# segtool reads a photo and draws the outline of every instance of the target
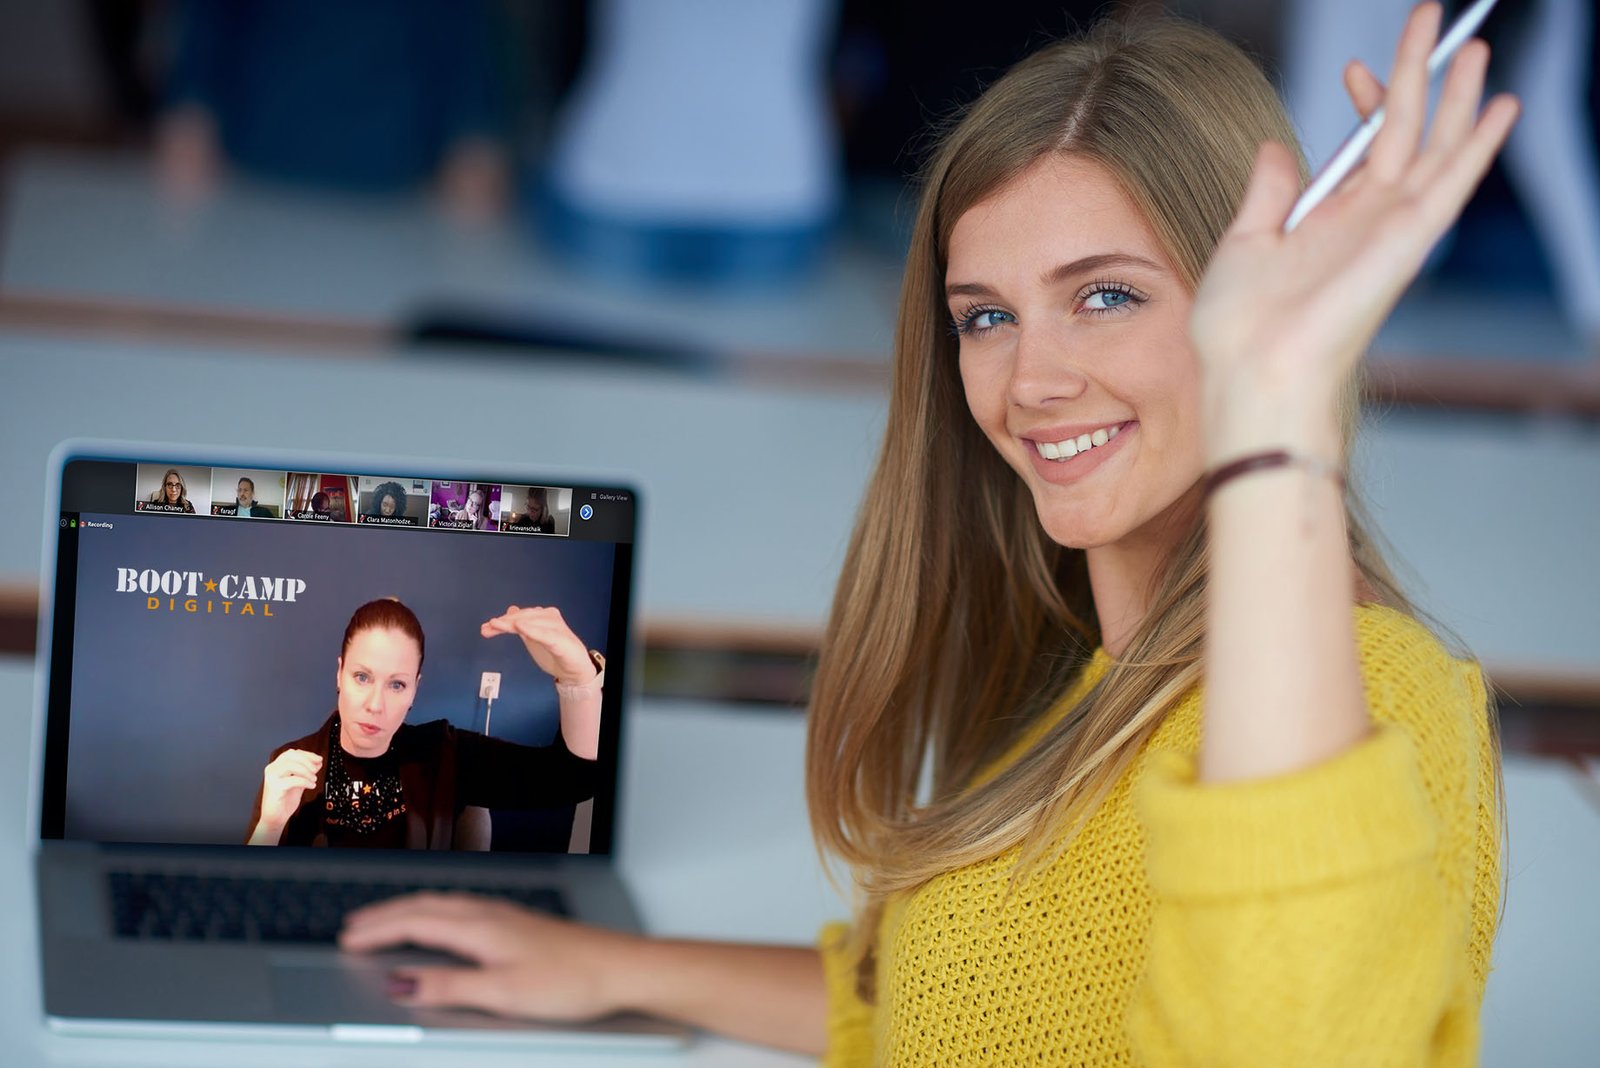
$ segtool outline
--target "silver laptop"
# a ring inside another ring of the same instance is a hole
[[[552,1040],[682,1045],[685,1029],[630,1015],[581,1026],[540,1027],[469,1012],[405,1009],[384,996],[394,966],[447,959],[419,948],[355,957],[332,944],[345,912],[367,902],[417,889],[475,889],[588,922],[635,930],[639,920],[615,871],[618,757],[625,729],[637,492],[533,471],[499,471],[343,457],[70,442],[54,454],[39,647],[43,703],[36,722],[32,800],[44,1013],[58,1031],[330,1037],[351,1042],[548,1045]],[[359,606],[390,598],[411,612],[426,638],[423,669],[386,750],[345,753],[339,661],[346,629]],[[563,743],[556,689],[515,637],[483,638],[479,626],[512,604],[553,606],[604,666],[597,760],[580,760]],[[326,758],[278,828],[258,819],[266,765],[280,749],[320,747]]]

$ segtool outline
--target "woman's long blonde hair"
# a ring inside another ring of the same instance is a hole
[[[861,909],[855,929],[862,992],[871,997],[872,938],[887,897],[1021,845],[1024,869],[1056,851],[1095,809],[1177,699],[1200,681],[1207,560],[1203,524],[1197,519],[1154,582],[1150,614],[1105,678],[1019,761],[979,787],[972,779],[1051,704],[1100,642],[1083,552],[1054,544],[1039,524],[1028,488],[998,455],[968,414],[943,291],[950,233],[960,216],[1047,153],[1069,153],[1096,161],[1116,175],[1192,291],[1242,198],[1258,144],[1269,139],[1298,144],[1271,84],[1244,53],[1210,30],[1174,19],[1102,23],[1085,36],[1050,44],[1013,67],[950,127],[927,165],[903,278],[887,431],[839,580],[811,696],[806,777],[811,822],[820,849],[843,860],[855,874]],[[1373,539],[1353,487],[1345,500],[1350,550],[1370,599],[1415,615]],[[1347,447],[1357,419],[1357,383],[1351,382],[1342,406]],[[917,799],[925,766],[927,797]]]

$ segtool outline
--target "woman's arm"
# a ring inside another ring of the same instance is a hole
[[[307,791],[315,791],[323,762],[320,756],[302,749],[290,748],[274,756],[264,769],[262,782],[252,814],[251,830],[246,843],[250,845],[278,845],[289,820],[297,810]]]
[[[534,662],[554,679],[560,704],[562,738],[575,756],[588,760],[597,759],[602,695],[599,669],[590,656],[587,648],[566,623],[559,610],[553,607],[521,607],[511,604],[501,616],[485,621],[480,628],[483,637],[490,638],[504,634],[515,634],[520,638]]]
[[[445,950],[473,961],[475,967],[406,967],[391,977],[391,996],[408,1005],[468,1007],[511,1016],[542,1020],[581,1021],[633,1010],[763,1045],[819,1054],[825,1049],[826,992],[820,955],[812,948],[651,939],[557,919],[504,902],[461,894],[422,894],[387,901],[351,914],[340,937],[341,949],[364,952],[410,943]]]
[[[1171,749],[1154,751],[1134,798],[1147,837],[1146,872],[1154,899],[1148,958],[1125,1023],[1136,1061],[1154,1068],[1202,1063],[1238,1066],[1388,1062],[1443,1067],[1475,1063],[1482,981],[1472,960],[1486,958],[1492,933],[1474,927],[1485,883],[1495,878],[1492,837],[1472,832],[1490,798],[1477,796],[1493,753],[1483,726],[1482,686],[1420,627],[1382,609],[1353,609],[1354,580],[1338,482],[1314,465],[1342,466],[1335,404],[1343,382],[1434,240],[1463,204],[1516,117],[1514,102],[1496,101],[1476,118],[1487,52],[1478,42],[1463,48],[1445,84],[1430,141],[1418,151],[1426,94],[1425,61],[1439,22],[1438,6],[1425,3],[1409,21],[1388,95],[1357,70],[1351,89],[1363,111],[1382,99],[1389,119],[1365,168],[1288,235],[1281,228],[1299,189],[1293,160],[1282,146],[1264,146],[1247,195],[1198,292],[1191,327],[1202,368],[1208,455],[1212,470],[1242,457],[1283,448],[1313,464],[1253,472],[1218,487],[1209,503],[1210,565],[1202,739],[1198,764]]]
[[[1344,465],[1335,407],[1344,383],[1438,236],[1453,222],[1508,134],[1518,112],[1514,98],[1497,98],[1478,116],[1488,52],[1480,41],[1463,46],[1447,78],[1430,137],[1422,144],[1427,92],[1426,61],[1441,17],[1437,4],[1423,4],[1408,21],[1388,93],[1359,67],[1352,72],[1351,90],[1363,112],[1383,103],[1388,117],[1364,166],[1290,234],[1281,229],[1299,190],[1294,161],[1283,145],[1264,145],[1239,214],[1220,244],[1197,294],[1190,328],[1202,369],[1208,462],[1213,467],[1253,454],[1282,448],[1337,470]],[[1353,586],[1341,495],[1335,480],[1303,465],[1246,474],[1219,487],[1209,502],[1211,565],[1207,628],[1204,728],[1198,776],[1209,783],[1264,777],[1309,767],[1347,750],[1370,733],[1350,616]]]

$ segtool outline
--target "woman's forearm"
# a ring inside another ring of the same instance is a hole
[[[557,683],[561,734],[564,742],[573,755],[592,761],[598,757],[599,727],[603,697],[602,687],[597,680],[589,684],[571,686]]]
[[[1334,478],[1299,467],[1283,467],[1241,476],[1220,486],[1209,501],[1210,556],[1203,733],[1198,772],[1201,781],[1219,782],[1283,774],[1311,766],[1345,751],[1370,733],[1352,617],[1354,580],[1340,488]],[[1292,450],[1336,462],[1339,455],[1337,435],[1328,432],[1291,443]]]
[[[693,941],[642,939],[630,943],[620,959],[613,998],[621,1007],[682,1022],[718,1034],[763,1045],[820,1055],[826,1047],[827,994],[820,954],[813,948]]]

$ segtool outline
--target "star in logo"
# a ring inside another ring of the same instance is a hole
[[[207,580],[204,584],[208,592],[215,592],[218,585],[216,581],[212,580]]]

